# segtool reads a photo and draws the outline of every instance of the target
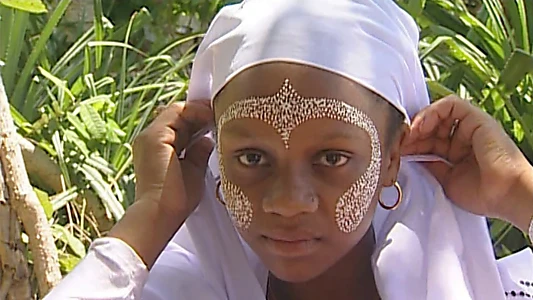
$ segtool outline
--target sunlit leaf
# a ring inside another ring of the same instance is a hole
[[[52,218],[52,217],[54,210],[47,193],[38,189],[34,187],[34,191],[39,199],[40,203],[43,208],[48,219]]]
[[[85,164],[78,167],[78,169],[85,177],[93,189],[94,189],[104,205],[107,211],[112,214],[115,220],[119,220],[123,216],[125,209],[114,194],[110,186],[103,178],[100,172],[93,167]]]
[[[100,140],[104,138],[106,133],[106,125],[104,121],[95,109],[91,105],[83,104],[80,107],[80,116],[88,131],[95,139]]]
[[[55,238],[60,240],[64,243],[69,246],[73,253],[80,258],[84,258],[86,254],[85,247],[81,241],[77,238],[68,230],[62,226],[57,224],[54,224],[51,226],[52,232]]]
[[[0,0],[0,4],[20,10],[32,13],[40,14],[41,13],[46,13],[47,11],[46,7],[42,1],[40,0]]]
[[[90,151],[85,142],[74,132],[70,130],[65,130],[64,134],[64,138],[71,143],[75,145],[76,149],[80,151],[86,158],[90,155]]]
[[[60,253],[58,254],[59,258],[60,268],[62,272],[67,273],[71,272],[77,265],[81,260],[79,257],[68,253]]]
[[[70,123],[76,130],[84,139],[89,140],[91,139],[89,134],[85,125],[77,116],[70,112],[67,112],[66,117],[67,115],[67,119]]]
[[[522,127],[520,123],[515,120],[514,122],[513,120],[513,129],[514,135],[517,141],[518,142],[522,142],[522,141],[524,138],[524,132]]]

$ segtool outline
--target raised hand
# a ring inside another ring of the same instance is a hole
[[[410,136],[403,145],[403,154],[435,154],[451,162],[452,166],[439,162],[424,163],[442,185],[448,197],[460,207],[473,213],[486,216],[501,218],[512,222],[523,229],[533,215],[533,210],[527,211],[533,204],[533,194],[528,196],[528,191],[533,183],[532,169],[525,157],[496,121],[492,117],[468,102],[455,96],[449,96],[432,104],[417,114],[413,119]]]

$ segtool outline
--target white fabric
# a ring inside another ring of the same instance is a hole
[[[415,22],[391,0],[248,0],[243,3],[226,7],[217,15],[201,45],[194,63],[188,100],[212,98],[231,79],[244,69],[262,62],[275,60],[299,62],[325,69],[346,76],[381,95],[405,114],[407,119],[430,103],[417,53],[418,32]],[[396,211],[390,212],[378,208],[373,223],[375,227],[377,247],[373,257],[373,263],[377,285],[382,298],[388,300],[411,299],[504,299],[504,288],[498,266],[493,254],[485,219],[458,209],[445,196],[441,187],[431,175],[417,163],[421,157],[404,157],[400,168],[399,181],[404,191],[404,201]],[[224,207],[215,200],[215,176],[219,175],[216,153],[210,158],[210,171],[206,177],[206,193],[197,210],[190,216],[160,257],[152,271],[145,288],[144,299],[174,299],[185,300],[208,299],[247,300],[264,299],[268,272],[234,228]],[[61,284],[66,294],[85,273],[93,276],[91,264],[102,264],[100,255],[89,256],[70,277],[70,283]],[[93,287],[114,289],[110,280],[107,286],[100,280],[101,284]],[[141,287],[144,283],[140,276],[131,278]],[[89,294],[82,295],[84,299],[102,299]],[[130,272],[127,265],[122,274]]]
[[[48,300],[75,299],[101,300],[106,299],[139,299],[142,292],[144,284],[148,278],[148,272],[143,262],[131,248],[121,240],[113,238],[102,238],[94,241],[88,251],[86,256],[67,277],[64,278],[58,286],[44,298]]]
[[[87,256],[44,300],[82,299],[87,300],[109,300],[132,299],[155,300],[190,300],[194,299],[209,300],[228,300],[225,293],[217,294],[201,274],[201,268],[196,257],[182,247],[171,243],[150,274],[136,253],[126,244],[120,240],[111,238],[96,239],[88,252]],[[533,294],[533,256],[530,250],[526,249],[498,261],[498,267],[505,291],[509,294],[509,299],[517,299],[510,294],[514,291],[517,296],[522,292],[530,298]],[[127,280],[114,280],[110,278],[127,278]],[[405,300],[418,299],[405,296]],[[421,298],[432,300],[433,298]]]

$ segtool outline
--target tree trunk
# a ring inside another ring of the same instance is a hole
[[[10,108],[1,77],[0,80],[0,158],[5,176],[4,177],[8,192],[6,202],[15,213],[21,221],[29,238],[29,247],[32,253],[35,273],[39,288],[39,294],[44,297],[61,279],[61,275],[59,267],[57,251],[49,224],[44,211],[29,181],[26,171],[25,166],[20,147],[17,141],[17,135],[13,121],[10,112]],[[4,280],[5,276],[1,278]]]
[[[0,265],[2,266],[0,269],[0,300],[7,299],[31,299],[31,287],[29,281],[29,272],[26,259],[24,253],[24,247],[20,239],[21,235],[20,225],[14,211],[7,203],[7,187],[5,184],[1,161],[0,162]]]
[[[63,189],[61,175],[62,177],[61,171],[58,165],[45,151],[40,148],[35,146],[32,142],[17,134],[17,141],[21,149],[27,173],[31,179],[35,177],[42,182],[47,188],[51,189],[56,193],[63,192]]]

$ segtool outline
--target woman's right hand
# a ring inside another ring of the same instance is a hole
[[[203,195],[204,187],[204,178],[208,159],[213,147],[213,143],[207,136],[197,140],[192,140],[194,136],[211,128],[213,123],[213,115],[209,101],[194,101],[192,102],[172,104],[162,111],[152,123],[137,137],[133,148],[134,166],[136,177],[136,201],[151,201],[157,204],[162,213],[172,218],[176,218],[189,215],[196,207]],[[177,156],[187,147],[186,156],[180,160]]]
[[[122,240],[135,250],[149,268],[151,267],[168,242],[190,214],[197,206],[203,196],[204,186],[204,180],[208,159],[214,144],[209,138],[203,137],[198,140],[192,138],[213,128],[213,114],[209,101],[192,101],[192,102],[172,104],[160,113],[152,123],[137,137],[133,148],[134,166],[136,177],[136,200],[127,210],[124,216],[113,228],[109,235]],[[185,158],[180,160],[177,156],[186,148]]]

